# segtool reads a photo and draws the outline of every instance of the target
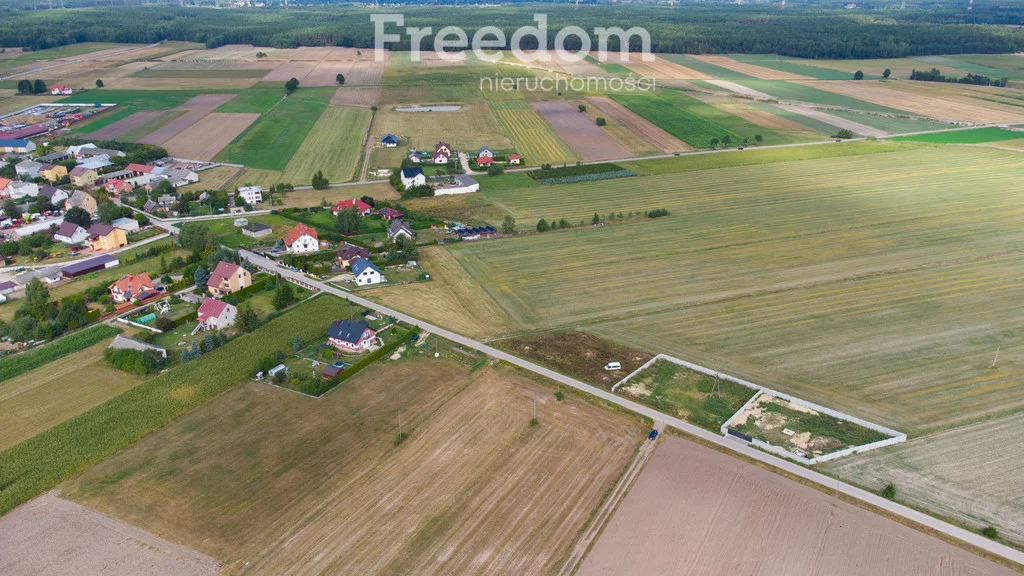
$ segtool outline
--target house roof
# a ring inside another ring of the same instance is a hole
[[[356,198],[341,200],[334,206],[333,211],[336,212],[350,208],[354,206],[361,213],[371,210],[372,207],[368,204]]]
[[[12,139],[0,139],[0,147],[7,147],[20,148],[25,147],[29,144],[30,140]]]
[[[0,190],[4,189],[11,183],[10,179],[0,177]]]
[[[371,269],[375,271],[380,275],[380,271],[370,260],[361,257],[353,262],[351,266],[353,274],[357,276],[367,269]]]
[[[351,260],[358,257],[364,258],[369,256],[369,250],[364,247],[346,244],[346,245],[338,249],[335,253],[337,258],[344,260]]]
[[[336,376],[341,372],[343,368],[338,366],[335,366],[331,364],[326,364],[322,371],[322,376],[326,378],[332,378]]]
[[[393,220],[390,225],[388,229],[388,233],[389,237],[392,237],[398,233],[403,230],[407,232],[411,236],[415,236],[415,231],[410,227],[400,220]]]
[[[125,188],[130,185],[128,183],[122,180],[118,179],[111,179],[106,184],[107,189],[119,190]]]
[[[493,158],[489,157],[479,157],[481,158],[477,158],[477,163],[480,164],[490,164],[493,162]]]
[[[107,264],[109,262],[117,262],[118,260],[115,256],[107,254],[108,255],[102,255],[91,259],[78,262],[69,265],[62,268],[62,271],[66,274],[72,275],[86,270],[90,270],[98,266]]]
[[[79,190],[75,190],[69,199],[70,205],[74,207],[80,207],[84,202],[88,196],[86,192]]]
[[[487,146],[482,146],[477,152],[478,155],[486,151],[487,152],[493,152],[494,151]]]
[[[48,171],[57,168],[57,165],[47,163],[40,165],[40,170],[43,171]]]
[[[517,154],[510,154],[508,157],[509,160],[517,160],[521,159],[521,156]]]
[[[235,274],[240,267],[239,265],[233,263],[221,261],[216,266],[210,276],[206,284],[208,286],[220,286],[221,282]]]
[[[152,173],[155,169],[155,167],[142,164],[131,163],[126,166],[126,170],[134,172],[138,172],[142,174],[147,174]]]
[[[400,218],[404,216],[404,214],[390,207],[386,207],[379,210],[378,214],[386,218],[392,219],[396,218]]]
[[[451,151],[451,146],[446,142],[442,141],[439,141],[435,146],[435,151],[439,150],[442,147],[444,147]]]
[[[56,229],[55,235],[62,236],[68,238],[72,238],[78,231],[82,227],[77,224],[70,222],[65,221]]]
[[[388,134],[381,138],[381,142],[388,143],[396,143],[397,145],[398,139],[394,134],[393,134]]]
[[[423,168],[416,166],[418,167],[411,167],[403,168],[401,173],[402,177],[407,178],[413,178],[418,175],[423,175]]]
[[[108,286],[108,289],[117,289],[123,293],[138,294],[147,290],[152,290],[154,287],[152,281],[147,273],[142,273],[138,274],[130,274],[122,276],[120,279]]]
[[[28,168],[33,167],[40,167],[43,165],[30,159],[26,159],[16,164],[16,167]]]
[[[257,223],[250,223],[243,226],[242,225],[242,229],[252,232],[257,232],[265,230],[269,230],[272,228],[269,226],[261,223],[255,222]]]
[[[81,176],[86,174],[90,170],[86,168],[81,166],[77,166],[69,172],[69,176]]]
[[[440,157],[449,158],[450,156],[449,154],[441,150],[436,150],[431,156],[432,160]]]
[[[202,303],[198,309],[198,317],[201,319],[205,317],[219,317],[228,306],[228,303],[223,301],[207,297]]]
[[[106,224],[100,223],[95,223],[90,227],[88,231],[90,236],[95,238],[105,236],[114,231],[114,227]]]
[[[327,334],[331,338],[354,344],[359,342],[368,325],[366,321],[354,322],[347,320],[340,320],[334,322],[329,328]]]
[[[39,195],[41,195],[52,200],[53,196],[58,192],[64,192],[59,188],[51,186],[42,186],[39,191]],[[1,181],[0,183],[0,189],[4,188]]]
[[[112,221],[112,226],[116,228],[126,229],[125,227],[134,229],[139,228],[138,221],[133,218],[123,217],[121,218],[117,218]]]
[[[303,235],[308,235],[317,240],[319,240],[315,229],[300,222],[285,235],[284,242],[287,245],[291,245]]]
[[[477,185],[478,183],[475,179],[468,175],[464,174],[458,174],[454,176],[454,180],[461,186],[468,186]]]
[[[158,206],[157,202],[156,202],[152,200],[148,200],[143,206],[143,210],[147,212],[151,211]]]

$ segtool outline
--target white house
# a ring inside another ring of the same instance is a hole
[[[482,158],[487,157],[493,159],[494,155],[494,151],[486,146],[482,146],[477,152],[477,158]]]
[[[28,179],[32,179],[40,177],[40,171],[43,164],[27,159],[16,164],[15,170],[18,177]]]
[[[388,229],[388,238],[394,240],[401,236],[403,236],[408,239],[413,239],[416,235],[414,230],[400,220],[393,220]]]
[[[69,194],[60,188],[45,185],[39,188],[39,195],[43,196],[49,199],[50,203],[58,207],[62,206],[65,201],[69,198]]]
[[[431,156],[431,162],[434,164],[447,164],[451,155],[442,150],[436,150]]]
[[[407,188],[424,185],[426,184],[426,177],[421,167],[408,167],[402,169],[400,176],[402,184]]]
[[[319,251],[319,242],[316,230],[302,223],[299,223],[287,233],[283,241],[288,252],[293,253],[309,253]]]
[[[73,222],[63,222],[58,228],[54,234],[54,239],[69,245],[78,244],[84,242],[88,237],[88,231]]]
[[[362,286],[383,283],[385,279],[378,268],[373,263],[366,259],[360,257],[353,262],[351,266],[354,277],[357,285]]]
[[[127,233],[137,232],[140,228],[139,222],[132,218],[120,218],[113,220],[112,225],[114,228],[118,228],[123,230]]]
[[[479,183],[471,177],[463,174],[454,176],[455,183],[435,188],[435,196],[446,195],[465,194],[479,191]]]
[[[250,205],[262,203],[262,192],[263,190],[261,186],[255,185],[257,186],[244,186],[238,188],[238,195],[246,201]]]
[[[237,308],[225,301],[212,298],[206,298],[200,306],[197,313],[197,318],[204,330],[219,330],[224,329],[233,325],[237,314]]]
[[[347,320],[333,322],[327,331],[329,344],[343,351],[352,352],[361,352],[367,350],[373,343],[375,336],[375,332],[365,321],[355,322]]]
[[[399,141],[398,137],[393,134],[388,134],[381,138],[381,143],[383,147],[393,148],[397,147]]]
[[[56,85],[51,87],[51,94],[56,96],[57,95],[72,95],[74,90],[70,87],[65,85]]]
[[[36,144],[30,140],[16,139],[0,139],[0,154],[14,153],[21,154],[32,152],[36,149]]]
[[[8,193],[9,197],[16,200],[27,197],[34,197],[38,195],[39,191],[39,186],[33,182],[13,181],[8,186]]]

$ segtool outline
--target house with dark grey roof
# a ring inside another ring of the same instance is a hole
[[[411,239],[415,238],[416,232],[401,220],[393,220],[388,229],[388,238],[394,240],[401,236]]]
[[[263,237],[270,235],[272,231],[272,227],[261,223],[255,222],[253,223],[249,223],[241,227],[241,230],[244,235],[255,238]]]
[[[340,320],[333,323],[328,330],[328,344],[344,352],[363,352],[371,347],[375,338],[375,332],[365,321],[355,322],[347,320]]]
[[[360,257],[353,261],[351,265],[352,271],[357,285],[361,286],[366,285],[370,285],[385,282],[385,279],[379,269],[370,261],[365,258]]]

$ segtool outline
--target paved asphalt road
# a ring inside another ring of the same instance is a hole
[[[303,274],[278,266],[275,261],[242,249],[241,256],[262,268],[273,271],[298,282],[393,317],[462,345],[598,397],[656,421],[660,421],[687,433],[770,465],[847,495],[963,541],[994,554],[1024,565],[1024,553],[1018,551],[971,532],[932,517],[869,492],[834,479],[781,458],[755,449],[740,441],[724,437],[603,390],[458,334],[309,278]]]

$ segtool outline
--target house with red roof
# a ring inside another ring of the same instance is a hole
[[[335,217],[343,210],[355,207],[361,216],[366,216],[372,211],[372,207],[368,204],[356,198],[341,200],[332,208],[332,213]]]
[[[516,154],[509,154],[508,157],[508,165],[519,165],[522,160],[520,155]]]
[[[131,194],[133,191],[133,185],[121,179],[113,179],[106,182],[104,185],[105,190],[109,193],[117,195],[124,194]]]
[[[114,302],[123,303],[138,299],[145,293],[155,291],[154,283],[146,273],[140,274],[130,274],[123,276],[108,287],[111,297]]]
[[[73,94],[73,90],[71,87],[64,85],[55,85],[51,87],[51,94],[56,96],[57,95],[69,95]]]
[[[487,166],[491,165],[494,161],[492,157],[488,157],[479,157],[475,160],[477,164],[483,166]]]
[[[125,171],[129,172],[133,172],[135,177],[143,175],[152,173],[156,167],[147,165],[134,163],[130,163],[125,167]]]
[[[230,327],[235,323],[235,319],[237,315],[237,308],[229,303],[213,298],[206,298],[199,307],[197,314],[197,320],[204,330],[221,330]]]
[[[214,297],[220,297],[235,292],[252,285],[252,277],[249,271],[237,264],[221,261],[216,266],[206,284],[209,291]]]
[[[287,233],[283,241],[288,253],[309,253],[319,251],[319,240],[315,229],[302,223],[299,223]]]

